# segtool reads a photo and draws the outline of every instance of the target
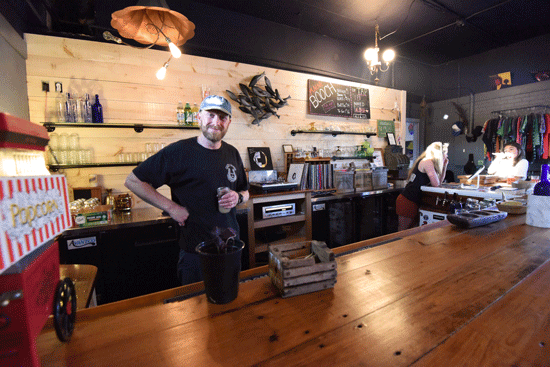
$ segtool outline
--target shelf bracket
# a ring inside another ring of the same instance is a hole
[[[52,124],[44,124],[45,129],[46,127],[47,132],[54,132],[55,130],[55,126]]]
[[[139,133],[143,132],[144,126],[141,124],[135,124],[134,127],[135,132]]]

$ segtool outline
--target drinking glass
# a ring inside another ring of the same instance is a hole
[[[59,150],[59,136],[57,133],[54,133],[50,134],[49,146],[51,150],[55,151]]]
[[[61,151],[56,152],[56,154],[59,164],[68,164],[68,151],[64,150],[59,150]]]
[[[59,135],[59,150],[67,151],[69,148],[69,137],[67,133],[63,133]]]

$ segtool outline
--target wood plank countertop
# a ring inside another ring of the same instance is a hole
[[[266,276],[241,283],[238,298],[227,305],[210,305],[203,294],[163,305],[159,294],[79,311],[74,333],[69,343],[61,343],[50,328],[45,327],[36,342],[43,366],[350,366],[483,366],[550,365],[550,229],[526,226],[524,214],[485,226],[467,230],[452,226],[447,221],[337,248],[337,283],[333,289],[282,299]],[[201,289],[199,282],[188,289]],[[172,296],[178,289],[163,294]]]

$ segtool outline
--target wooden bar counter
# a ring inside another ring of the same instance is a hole
[[[500,222],[468,230],[458,228],[445,221],[337,248],[337,283],[333,289],[283,299],[277,294],[268,277],[261,277],[241,283],[238,298],[228,305],[210,305],[203,294],[180,301],[162,304],[162,298],[200,289],[201,283],[138,298],[79,311],[74,333],[69,343],[58,342],[53,330],[46,326],[36,342],[43,366],[360,366],[493,366],[550,365],[550,229],[526,226],[524,215],[511,216]]]

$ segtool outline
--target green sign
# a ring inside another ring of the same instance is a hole
[[[394,121],[381,120],[377,120],[377,131],[378,137],[382,138],[386,137],[387,133],[390,132],[395,134],[395,126]]]

